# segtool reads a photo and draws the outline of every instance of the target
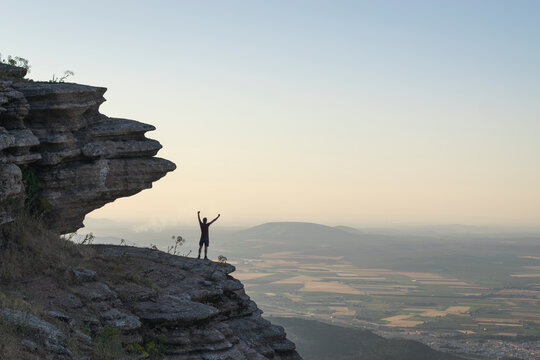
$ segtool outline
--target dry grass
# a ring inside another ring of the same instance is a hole
[[[63,239],[57,234],[47,229],[39,220],[24,214],[20,214],[12,225],[9,236],[0,240],[0,282],[5,284],[15,281],[19,281],[39,275],[62,274],[65,270],[90,257],[93,252],[91,248],[75,244],[70,241]]]
[[[472,286],[472,285],[462,281],[450,281],[422,280],[418,280],[419,283],[425,285],[447,285],[462,286],[467,287]]]
[[[305,284],[306,282],[313,281],[319,281],[322,279],[321,278],[304,275],[300,275],[298,276],[292,277],[281,280],[275,281],[271,284]]]
[[[324,279],[333,280],[355,280],[374,281],[386,281],[387,279],[383,277],[370,277],[350,276],[346,276],[348,277],[340,276],[325,276]]]
[[[418,325],[423,324],[423,321],[406,320],[413,315],[397,315],[395,316],[385,318],[381,319],[388,322],[389,323],[384,325],[386,326],[393,327],[414,327]]]
[[[38,360],[42,358],[39,354],[34,354],[25,350],[20,341],[29,336],[26,336],[24,327],[10,323],[4,321],[4,317],[0,317],[0,359],[17,359]],[[0,308],[8,308],[34,314],[40,314],[43,310],[40,306],[36,306],[28,302],[19,296],[8,295],[3,292],[0,292]]]
[[[540,313],[524,312],[512,312],[511,314],[513,318],[514,317],[524,320],[528,320],[531,318],[540,318]]]
[[[20,288],[24,289],[24,284],[46,278],[54,278],[57,284],[66,285],[70,280],[70,269],[74,268],[92,257],[94,250],[89,247],[75,244],[70,241],[63,239],[57,234],[49,230],[37,219],[25,214],[19,214],[9,230],[0,237],[0,308],[8,308],[22,311],[39,316],[43,315],[44,310],[38,298],[35,303],[28,300]],[[21,340],[26,337],[23,328],[0,321],[0,359],[41,359],[41,355],[27,350],[21,344]]]
[[[247,272],[249,273],[235,273],[234,276],[237,279],[243,281],[256,279],[267,276],[274,275],[274,273],[251,273]]]
[[[348,285],[340,283],[334,282],[307,281],[304,285],[299,291],[304,292],[320,292],[335,293],[344,294],[361,295],[365,295],[365,291],[360,291]]]
[[[333,315],[336,316],[353,316],[357,313],[356,312],[354,309],[350,309],[346,306],[330,306],[329,308],[334,311]]]
[[[20,343],[23,338],[22,334],[19,334],[15,326],[9,325],[0,320],[0,334],[2,334],[0,337],[0,358],[3,359],[29,359],[27,360],[39,359],[38,355],[34,357],[23,349]]]
[[[416,280],[419,281],[440,281],[451,280],[447,278],[438,274],[421,272],[396,272],[396,274],[402,275]]]
[[[522,278],[531,278],[540,277],[540,273],[535,273],[537,274],[514,274],[510,275],[511,277]]]
[[[540,260],[540,256],[521,256],[521,258],[531,259],[536,260]]]
[[[459,315],[466,314],[469,312],[470,308],[469,306],[451,306],[444,310],[431,309],[427,309],[425,310],[419,315],[423,316],[428,317],[443,317],[449,315]]]
[[[499,318],[478,317],[474,319],[481,323],[494,323],[501,324],[499,323],[508,324],[517,324],[521,321],[519,319]]]

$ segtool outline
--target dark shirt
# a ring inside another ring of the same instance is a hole
[[[201,238],[209,238],[209,223],[206,223],[200,222],[201,234]]]

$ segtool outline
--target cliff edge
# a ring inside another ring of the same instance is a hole
[[[3,295],[19,306],[0,306],[0,330],[5,334],[9,328],[17,327],[19,331],[11,331],[11,344],[3,354],[15,359],[138,359],[144,358],[174,360],[225,360],[302,359],[296,352],[294,343],[288,340],[282,327],[273,325],[261,316],[262,312],[245,293],[242,283],[228,275],[236,269],[232,265],[172,255],[156,250],[124,246],[83,246],[92,253],[78,258],[78,267],[67,267],[62,275],[44,274],[3,289]]]
[[[123,246],[93,246],[76,244],[58,235],[80,229],[87,213],[121,197],[129,196],[147,188],[176,166],[170,161],[155,157],[161,146],[157,141],[146,138],[145,132],[155,130],[153,126],[126,119],[110,118],[98,112],[106,89],[76,84],[24,81],[25,70],[0,63],[0,335],[0,359],[111,359],[224,360],[301,359],[281,328],[260,317],[262,312],[246,294],[241,283],[229,275],[235,269],[232,265],[172,255],[157,250]]]
[[[60,233],[72,232],[83,226],[83,221],[86,214],[118,198],[132,195],[144,189],[150,188],[154,182],[176,168],[175,164],[167,160],[155,157],[161,146],[159,142],[145,137],[145,133],[156,128],[150,125],[127,119],[111,118],[99,113],[99,107],[104,101],[105,88],[68,83],[35,82],[4,76],[4,81],[0,76],[0,229],[5,229],[6,225],[12,222],[17,211],[24,206],[43,217],[49,227]],[[13,68],[4,64],[2,68]]]

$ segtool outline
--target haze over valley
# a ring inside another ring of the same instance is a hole
[[[295,222],[275,222],[244,229],[215,229],[210,249],[211,259],[223,254],[237,269],[233,276],[244,283],[248,294],[256,301],[267,316],[316,320],[331,324],[361,329],[369,329],[380,335],[418,340],[436,349],[460,354],[533,359],[539,355],[540,316],[540,233],[534,229],[494,228],[455,225],[420,227],[402,229],[390,228],[359,229],[347,226],[332,227],[319,224]],[[187,240],[181,251],[185,253],[196,250],[198,239],[197,228],[166,227],[161,229],[132,232],[127,227],[117,231],[125,236],[125,240],[141,246],[155,246],[166,251],[171,243],[171,236],[180,232]],[[107,231],[107,222],[89,218],[87,231],[93,230],[99,241],[118,243],[120,238],[99,236]]]

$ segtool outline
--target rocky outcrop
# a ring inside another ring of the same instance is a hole
[[[272,324],[261,316],[262,312],[246,294],[243,285],[230,275],[235,269],[232,265],[172,255],[160,251],[133,247],[97,245],[93,262],[85,265],[93,269],[73,269],[69,280],[60,283],[50,278],[41,278],[37,281],[26,285],[25,293],[28,298],[39,299],[34,308],[43,309],[41,317],[7,309],[0,309],[0,316],[29,329],[21,341],[36,347],[33,351],[42,358],[68,359],[85,358],[102,358],[103,353],[115,348],[121,349],[115,358],[143,358],[141,349],[153,351],[152,358],[172,360],[246,360],[281,359],[302,360],[295,350],[295,345],[287,339],[283,328]],[[110,334],[117,335],[116,345]]]
[[[57,259],[68,258],[59,265],[50,260],[44,264],[46,271],[30,274],[27,279],[0,291],[0,332],[5,341],[0,341],[0,352],[9,358],[40,359],[120,359],[221,360],[301,359],[283,329],[262,318],[262,312],[246,294],[241,283],[229,275],[235,270],[232,265],[172,255],[155,250],[121,246],[94,246],[90,256],[84,256],[65,241],[54,235]],[[98,112],[106,89],[75,84],[22,81],[23,71],[0,67],[0,89],[0,235],[6,232],[18,211],[36,213],[57,233],[70,232],[82,227],[85,214],[120,197],[129,196],[150,187],[153,182],[176,168],[172,162],[154,157],[162,146],[156,141],[145,138],[145,132],[155,130],[153,126],[126,119],[110,118]],[[3,248],[41,256],[41,245],[29,251],[25,246],[8,247],[5,241]],[[14,298],[25,292],[22,301],[7,301],[4,292]],[[25,309],[6,306],[6,304],[25,304]],[[10,346],[11,356],[5,355],[3,347]],[[6,264],[13,253],[5,252]]]
[[[23,339],[25,346],[31,346],[37,349],[38,347],[37,343],[41,344],[44,348],[44,350],[58,355],[69,354],[67,347],[67,336],[56,328],[55,326],[45,321],[34,315],[22,311],[4,308],[0,310],[0,321],[6,324],[16,326],[24,329],[28,336],[33,338],[37,342],[27,339]]]
[[[0,82],[0,227],[12,221],[14,213],[21,208],[26,199],[26,206],[42,213],[49,226],[61,233],[71,232],[83,226],[83,220],[86,214],[120,197],[130,196],[144,189],[150,188],[153,182],[176,168],[172,162],[154,156],[161,147],[158,141],[147,139],[144,133],[156,129],[150,125],[127,119],[110,118],[99,113],[99,107],[104,101],[105,88],[65,83],[49,83],[14,80]]]

